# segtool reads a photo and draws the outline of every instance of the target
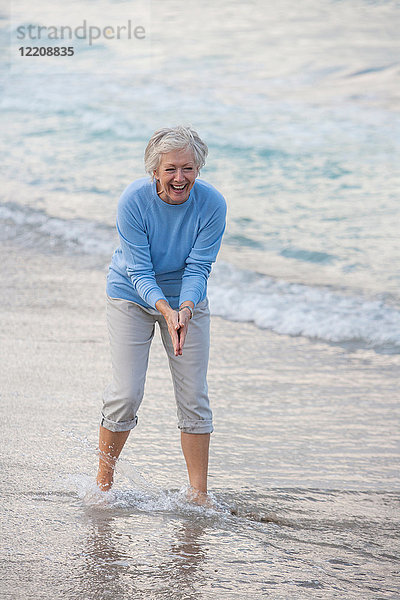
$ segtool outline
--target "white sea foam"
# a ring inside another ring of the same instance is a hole
[[[55,247],[71,252],[77,251],[86,254],[110,256],[116,244],[114,228],[102,224],[79,218],[68,220],[51,216],[44,211],[11,203],[0,205],[0,218],[1,228],[0,239],[22,241],[25,247],[32,247],[53,249]]]
[[[212,313],[230,320],[254,322],[257,326],[283,334],[309,337],[337,343],[352,342],[376,348],[383,347],[388,351],[400,352],[400,311],[378,299],[370,299],[322,287],[315,287],[279,280],[247,270],[241,270],[227,263],[220,262],[214,267],[209,286],[209,295]]]

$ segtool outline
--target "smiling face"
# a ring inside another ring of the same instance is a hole
[[[184,202],[188,199],[198,173],[194,158],[193,151],[188,147],[183,149],[175,150],[162,154],[160,164],[158,168],[154,173],[157,183],[157,193],[162,200],[170,204],[180,204]]]

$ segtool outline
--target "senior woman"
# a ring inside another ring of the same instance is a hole
[[[179,127],[156,130],[145,149],[145,167],[150,176],[136,180],[125,189],[119,201],[117,217],[117,227],[120,243],[113,255],[107,280],[107,315],[112,361],[112,381],[104,392],[99,441],[99,467],[96,484],[105,492],[112,486],[115,464],[130,432],[137,425],[137,412],[142,401],[150,347],[156,322],[159,326],[163,344],[167,354],[174,387],[182,449],[188,470],[190,498],[199,504],[207,498],[207,477],[210,434],[213,430],[206,377],[208,364],[210,316],[207,297],[207,281],[220,247],[225,227],[226,205],[224,198],[213,186],[197,177],[205,161],[209,149],[191,127]]]

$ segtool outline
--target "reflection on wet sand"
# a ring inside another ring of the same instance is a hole
[[[164,561],[159,564],[157,577],[160,579],[160,585],[156,585],[157,589],[171,592],[173,589],[175,598],[196,596],[196,590],[199,584],[199,570],[207,555],[207,548],[203,546],[200,540],[204,532],[204,528],[200,525],[186,521],[177,526],[174,532],[176,539],[171,541],[170,549]]]
[[[132,528],[132,524],[127,522],[127,515],[122,516],[122,520],[101,510],[92,510],[87,515],[89,533],[82,554],[84,567],[79,580],[79,597],[97,599],[101,598],[126,597],[127,593],[132,598],[147,597],[156,591],[160,597],[183,598],[195,598],[198,594],[199,570],[207,555],[207,547],[200,542],[206,528],[202,524],[185,521],[171,529],[172,536],[164,552],[160,552],[149,540],[145,540],[148,545],[147,552],[143,547],[143,538],[141,534],[136,540]],[[121,532],[121,524],[125,525],[126,532]],[[161,559],[157,564],[157,555]],[[141,548],[136,547],[140,542]]]
[[[94,511],[87,516],[88,524],[88,534],[85,547],[82,552],[84,566],[79,583],[81,588],[80,598],[101,598],[124,597],[126,589],[126,577],[130,578],[130,591],[135,584],[136,567],[127,551],[127,546],[120,543],[121,535],[114,528],[115,516],[106,514],[102,511]]]

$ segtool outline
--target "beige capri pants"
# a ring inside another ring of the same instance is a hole
[[[207,298],[198,304],[190,321],[182,356],[174,356],[172,343],[164,317],[155,309],[143,307],[133,302],[122,299],[115,299],[107,296],[107,319],[110,343],[112,367],[112,380],[104,392],[101,425],[107,429],[114,432],[131,430],[136,426],[138,420],[137,413],[143,397],[150,348],[155,329],[155,323],[159,324],[162,341],[168,357],[173,383],[177,408],[178,426],[183,432],[197,434],[212,433],[212,412],[209,405],[207,379],[207,372],[209,353],[210,314]]]

